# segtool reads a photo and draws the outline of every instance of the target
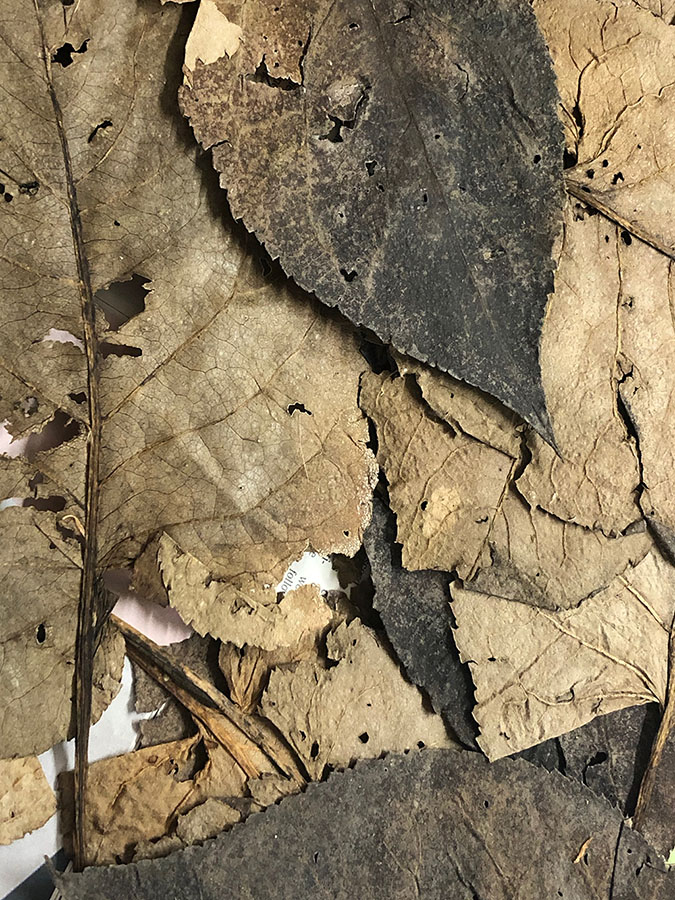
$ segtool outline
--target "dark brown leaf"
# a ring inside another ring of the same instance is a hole
[[[278,4],[259,0],[201,4],[186,62],[182,106],[204,148],[210,148],[235,217],[243,219],[297,282],[403,351],[442,368],[500,398],[551,438],[539,370],[539,337],[552,277],[551,250],[561,207],[562,134],[556,112],[557,94],[550,61],[530,7],[525,1],[482,4],[467,0],[449,5],[439,0],[407,4],[392,0]]]

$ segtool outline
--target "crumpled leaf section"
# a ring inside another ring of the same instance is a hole
[[[168,593],[170,605],[176,609],[183,620],[201,634],[208,634],[241,647],[248,644],[269,651],[292,646],[304,638],[319,635],[331,623],[332,613],[314,586],[306,586],[286,593],[279,598],[274,590],[266,604],[257,602],[255,595],[246,603],[230,596],[227,588],[212,579],[208,569],[192,556],[181,551],[180,547],[165,534],[160,540],[158,556],[162,575]]]
[[[391,506],[397,517],[397,536],[402,545],[402,562],[407,569],[455,571],[465,579],[467,588],[552,609],[575,607],[582,599],[603,588],[630,563],[638,562],[647,552],[652,542],[642,527],[611,539],[600,532],[564,521],[527,502],[520,492],[520,479],[514,480],[521,462],[439,421],[403,378],[367,374],[363,379],[360,403],[377,427],[378,457],[388,481]],[[612,480],[608,477],[605,488],[609,497]],[[573,473],[582,469],[572,462],[569,466]],[[626,444],[631,462],[635,459]],[[578,479],[568,476],[570,485]]]
[[[403,566],[410,569],[457,570],[462,577],[470,576],[476,566],[514,466],[514,459],[463,433],[454,431],[433,417],[411,390],[406,378],[392,378],[386,373],[379,376],[370,373],[363,376],[360,402],[363,409],[374,420],[378,434],[378,457],[388,479],[391,506],[397,516],[398,539],[403,545]]]
[[[177,847],[211,836],[208,821],[214,818],[223,819],[222,810],[216,814],[212,807],[186,822],[183,818],[198,809],[209,799],[241,798],[245,792],[246,777],[240,767],[226,750],[204,732],[191,737],[142,749],[93,763],[90,768],[91,798],[91,827],[88,839],[88,853],[92,863],[98,865],[129,861],[134,854],[155,855],[160,848],[153,848],[155,843],[164,837],[178,836]],[[230,806],[223,825],[232,824],[241,817]],[[206,763],[200,762],[200,752],[206,755]]]
[[[49,785],[39,760],[32,756],[7,760],[0,760],[0,845],[5,845],[17,840],[45,824],[56,811],[56,799],[53,791]]]
[[[344,623],[327,636],[328,669],[322,663],[300,662],[293,671],[273,671],[261,703],[261,712],[274,723],[298,753],[313,780],[320,779],[326,769],[345,768],[357,759],[374,758],[385,752],[401,751],[416,746],[446,747],[452,744],[440,717],[424,709],[422,696],[417,688],[405,681],[398,666],[374,633],[355,618],[350,624]]]
[[[596,716],[636,704],[665,701],[668,672],[668,641],[675,608],[675,570],[654,549],[637,566],[629,567],[604,590],[589,597],[572,610],[554,612],[451,586],[452,606],[457,625],[455,638],[462,660],[468,662],[476,688],[476,707],[473,714],[480,728],[479,744],[490,759],[497,759],[577,728]]]
[[[533,7],[551,53],[559,87],[568,148],[576,164],[568,173],[568,186],[577,197],[587,200],[640,238],[669,254],[675,253],[675,229],[671,213],[675,191],[675,137],[671,126],[675,112],[675,81],[671,62],[675,51],[675,34],[672,26],[672,4],[658,0],[622,0],[618,3],[607,0],[535,0]]]

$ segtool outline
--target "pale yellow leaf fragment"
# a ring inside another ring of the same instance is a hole
[[[533,6],[552,56],[560,90],[569,149],[578,154],[578,164],[568,173],[568,183],[577,196],[584,197],[636,234],[666,252],[675,252],[675,223],[672,213],[675,190],[675,33],[659,0],[639,5],[629,0],[535,0]]]
[[[385,752],[398,752],[418,746],[444,747],[453,745],[439,715],[426,711],[420,691],[404,679],[399,667],[371,630],[356,619],[349,624],[344,623],[327,636],[327,654],[333,664],[329,669],[318,663],[302,662],[292,671],[273,671],[261,705],[262,713],[275,724],[300,756],[313,780],[320,779],[326,766],[344,768],[357,759],[376,758]]]
[[[227,751],[202,730],[202,734],[177,741],[145,748],[91,764],[89,772],[89,806],[90,810],[89,857],[96,864],[129,861],[138,844],[138,853],[149,852],[153,842],[174,833],[179,818],[211,798],[241,797],[244,793],[246,778],[242,770]],[[199,764],[197,748],[201,738],[208,757],[204,767],[195,772]],[[185,835],[190,833],[189,823],[184,826]],[[198,823],[194,823],[194,834],[199,834]]]
[[[378,458],[387,475],[391,508],[396,512],[398,540],[403,544],[403,565],[409,569],[457,570],[464,578],[471,573],[481,553],[514,465],[511,457],[463,433],[455,431],[436,419],[421,400],[412,392],[405,377],[391,379],[388,375],[367,374],[362,378],[361,406],[376,424],[378,438]]]
[[[47,781],[39,761],[35,756],[0,761],[0,845],[8,844],[35,830],[45,824],[56,811],[56,800],[53,792]]]
[[[231,57],[238,51],[242,38],[242,30],[239,25],[228,20],[227,16],[220,10],[217,0],[201,0],[195,20],[186,43],[184,69],[188,80],[198,61],[208,65],[225,55]]]
[[[480,728],[479,744],[491,760],[506,756],[584,725],[595,717],[632,705],[665,700],[669,633],[675,607],[675,571],[654,549],[636,567],[629,567],[606,589],[588,598],[574,609],[552,612],[488,595],[473,593],[452,585],[452,607],[457,623],[455,638],[462,660],[469,664],[476,689],[476,707],[473,713]]]
[[[562,249],[542,338],[542,377],[559,453],[534,433],[528,439],[533,458],[517,481],[518,489],[532,506],[539,506],[561,519],[612,534],[620,533],[641,516],[636,497],[640,476],[635,449],[617,409],[617,355],[620,346],[616,311],[622,294],[620,248],[624,246],[614,226],[604,216],[586,214],[568,203],[565,213]]]
[[[275,592],[271,594],[269,603],[260,603],[255,595],[247,605],[233,597],[226,587],[210,578],[208,569],[196,558],[185,552],[166,534],[160,540],[158,557],[164,583],[168,592],[170,605],[176,609],[186,623],[192,625],[199,634],[208,634],[241,647],[246,644],[266,650],[273,650],[293,645],[306,636],[316,636],[329,625],[333,613],[322,599],[316,586],[308,585],[286,593],[278,600]]]
[[[128,860],[135,845],[141,840],[159,838],[167,832],[177,810],[190,794],[193,786],[190,774],[199,737],[195,737],[147,748],[96,762],[89,767],[89,803],[90,827],[88,837],[88,857],[95,865]]]

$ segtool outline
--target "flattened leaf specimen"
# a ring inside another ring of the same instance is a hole
[[[607,799],[627,816],[633,815],[640,785],[650,757],[650,751],[659,726],[660,711],[656,703],[630,707],[600,716],[583,726],[560,736],[558,740],[564,763],[564,773],[581,781],[595,793]],[[649,838],[657,849],[661,849],[659,845]]]
[[[355,552],[368,514],[373,461],[366,447],[367,427],[357,405],[358,379],[364,364],[351,331],[268,270],[268,263],[248,253],[231,225],[214,214],[214,197],[195,162],[184,121],[165,101],[177,88],[190,11],[124,1],[114,4],[5,4],[0,55],[7,82],[18,86],[6,96],[0,157],[5,193],[0,222],[5,248],[0,271],[8,295],[0,313],[2,394],[11,431],[29,409],[35,426],[72,415],[71,441],[23,461],[7,462],[8,483],[49,478],[58,502],[42,512],[39,524],[32,509],[0,512],[4,566],[18,578],[21,548],[34,557],[22,587],[10,584],[4,602],[15,608],[17,592],[31,597],[45,594],[41,561],[47,561],[55,583],[52,616],[69,616],[69,633],[58,631],[63,649],[51,678],[64,686],[71,683],[78,580],[81,584],[82,673],[85,686],[93,640],[92,622],[101,568],[130,564],[156,534],[164,531],[233,591],[254,603],[309,544],[323,551]],[[68,687],[59,688],[58,695],[43,698],[50,710],[43,720],[27,708],[27,741],[12,739],[24,727],[20,707],[7,717],[0,754],[28,754],[64,737],[70,718]],[[134,275],[145,283],[144,310],[113,330],[92,299],[94,293]],[[36,627],[52,625],[39,606],[26,633],[11,629],[32,652],[15,670],[3,669],[3,698],[30,693],[48,669],[31,670]],[[78,343],[41,340],[53,330],[70,332]],[[89,722],[85,702],[79,719],[82,737]],[[77,517],[64,523],[57,508]],[[13,490],[2,497],[31,495]]]
[[[455,636],[461,659],[468,662],[476,688],[475,717],[480,729],[479,744],[490,759],[497,759],[571,730],[604,713],[641,703],[665,702],[669,635],[675,609],[675,570],[653,549],[643,560],[616,578],[608,588],[585,599],[575,608],[556,612],[473,592],[451,585],[452,607],[457,624]]]
[[[90,768],[91,803],[91,830],[88,836],[87,858],[94,864],[129,861],[137,844],[144,841],[152,842],[175,830],[179,816],[197,807],[210,797],[242,796],[247,778],[229,753],[206,735],[201,749],[199,734],[185,739],[142,749],[93,763]],[[182,825],[183,841],[187,844],[188,826]],[[207,758],[202,768],[199,762],[199,749]]]
[[[397,517],[397,538],[402,544],[402,564],[409,569],[457,570],[468,588],[553,609],[572,607],[593,592],[603,588],[631,562],[640,561],[652,543],[643,528],[615,538],[563,521],[526,502],[513,481],[522,465],[520,461],[438,420],[404,378],[391,379],[387,374],[368,374],[364,376],[360,404],[377,425],[378,457],[388,481],[391,506]]]
[[[62,876],[59,882],[66,900],[117,900],[121,897],[155,900],[169,894],[177,900],[217,900],[244,896],[282,900],[314,894],[344,900],[355,896],[391,898],[435,897],[533,900],[564,897],[585,900],[669,900],[675,891],[674,876],[644,840],[625,825],[621,813],[580,785],[520,761],[504,761],[491,765],[478,754],[430,750],[358,764],[354,770],[332,775],[326,784],[310,785],[305,794],[288,799],[202,847],[157,861]]]
[[[641,516],[636,497],[640,476],[635,448],[618,409],[617,398],[620,356],[625,347],[620,323],[627,297],[623,251],[627,249],[616,227],[602,215],[588,215],[568,202],[553,298],[550,303],[542,341],[542,371],[548,406],[556,436],[559,455],[535,434],[528,440],[533,457],[518,480],[518,489],[532,506],[537,505],[561,519],[616,536]],[[661,292],[654,304],[667,302],[667,294]]]
[[[364,546],[368,556],[375,593],[373,604],[380,614],[386,633],[403,665],[409,678],[428,693],[433,706],[459,740],[466,745],[475,748],[476,724],[471,714],[474,698],[470,673],[466,664],[461,663],[452,633],[448,573],[432,571],[409,572],[401,566],[395,543],[395,525],[393,517],[381,499],[374,498],[372,522],[364,536]]]
[[[675,466],[675,416],[672,411],[675,400],[675,326],[673,320],[675,297],[675,275],[674,262],[636,239],[628,246],[619,244],[619,263],[622,274],[622,289],[619,307],[623,378],[620,387],[621,398],[638,437],[644,489],[640,498],[641,507],[651,523],[670,548],[671,554],[675,553],[675,492],[673,485]]]
[[[209,570],[197,559],[184,551],[165,534],[160,540],[158,558],[163,580],[167,590],[170,605],[177,610],[183,620],[202,635],[206,633],[241,647],[247,644],[266,650],[274,650],[293,645],[305,635],[319,633],[327,628],[333,615],[315,587],[309,586],[286,593],[279,599],[275,591],[268,590],[267,602],[258,604],[253,615],[250,602],[244,605],[240,598],[232,596],[220,582],[211,579]]]
[[[191,46],[180,103],[203,147],[211,149],[234,216],[243,220],[298,283],[393,345],[497,396],[550,438],[539,367],[539,335],[552,279],[551,247],[558,228],[561,193],[562,150],[556,87],[548,54],[528,2],[483,4],[465,0],[450,7],[438,0],[407,5],[393,1],[333,3],[326,0],[284,6],[261,0],[242,4],[219,0],[220,55],[214,59],[211,34],[203,49]],[[212,1],[201,8],[194,29],[204,31],[200,18],[212,15]],[[239,43],[229,43],[235,25]]]
[[[56,798],[46,778],[39,760],[35,756],[0,761],[0,845],[5,845],[20,838],[45,824],[56,811]]]
[[[3,497],[27,497],[32,506],[12,507],[0,511],[1,550],[0,555],[0,616],[2,623],[0,681],[0,757],[13,757],[42,752],[73,733],[71,702],[77,621],[77,601],[81,572],[80,548],[55,528],[54,513],[40,507],[41,502],[58,493],[58,487],[46,479],[34,490],[41,495],[33,498],[30,483],[31,468],[20,460],[0,459],[0,490]],[[95,720],[118,691],[122,671],[123,643],[117,634],[105,628],[94,664],[93,716]]]
[[[405,379],[368,373],[363,377],[360,400],[362,408],[375,423],[378,437],[378,459],[383,467],[388,481],[391,506],[397,517],[398,540],[402,543],[402,563],[408,569],[456,570],[463,577],[468,577],[476,566],[515,463],[511,457],[460,432],[455,432],[433,416]]]
[[[320,779],[327,768],[345,767],[357,759],[376,757],[385,752],[398,751],[417,746],[447,747],[452,744],[441,718],[425,709],[420,691],[405,680],[396,661],[392,659],[374,632],[355,619],[350,624],[343,623],[327,636],[327,654],[331,665],[327,668],[320,663],[300,662],[293,671],[273,671],[261,703],[261,711],[281,732],[298,753],[313,780]]]
[[[616,4],[608,0],[535,0],[533,7],[551,53],[560,90],[570,162],[577,162],[567,175],[568,188],[577,196],[592,204],[639,237],[671,255],[675,252],[675,229],[672,212],[675,189],[675,136],[671,125],[675,114],[675,82],[673,78],[673,59],[675,55],[675,31],[670,27],[667,10],[663,18],[642,7],[659,5],[651,2],[623,2]]]
[[[474,579],[466,584],[467,588],[551,609],[575,607],[580,601],[606,586],[630,564],[635,564],[645,556],[652,543],[643,527],[616,538],[607,538],[600,532],[562,521],[536,507],[530,507],[513,485],[508,491],[495,517],[481,564]]]

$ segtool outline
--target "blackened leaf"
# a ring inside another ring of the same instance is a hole
[[[548,53],[528,3],[425,0],[414,5],[391,0],[272,4],[271,0],[219,3],[215,21],[210,0],[202,3],[186,58],[182,106],[204,148],[210,146],[234,215],[254,231],[297,282],[401,350],[433,364],[495,395],[550,437],[539,366],[539,333],[552,281],[551,251],[561,205],[562,130],[556,114],[557,92]]]
[[[627,817],[633,815],[641,780],[649,760],[650,750],[658,728],[660,719],[658,704],[649,704],[641,706],[627,708],[597,718],[580,728],[563,735],[558,739],[563,758],[564,771],[567,776],[580,780],[595,793],[601,795],[620,808]]]
[[[620,812],[579,785],[521,761],[505,761],[490,765],[476,753],[430,751],[369,762],[307,789],[305,794],[287,799],[203,846],[159,860],[63,876],[61,882],[65,900],[160,900],[170,895],[175,900],[218,900],[231,897],[273,898],[328,897],[338,900],[357,897],[397,898],[440,897],[456,900],[556,900],[560,897],[578,900],[664,900],[673,896],[675,878],[641,838],[626,826]]]
[[[375,593],[373,604],[380,614],[387,634],[409,677],[429,694],[433,706],[460,740],[469,747],[476,747],[477,726],[470,712],[474,704],[473,687],[468,666],[461,662],[452,636],[449,585],[450,577],[448,573],[429,570],[411,572],[403,568],[400,561],[400,549],[395,543],[395,519],[382,500],[376,497],[373,504],[373,518],[363,540],[370,564]]]

